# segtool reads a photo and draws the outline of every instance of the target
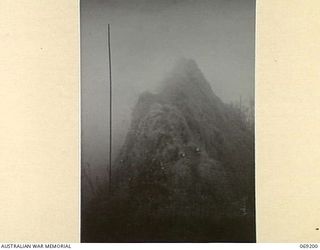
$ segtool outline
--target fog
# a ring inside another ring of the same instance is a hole
[[[180,57],[193,58],[209,82],[214,92],[225,102],[236,102],[241,97],[244,102],[254,95],[254,53],[255,5],[254,0],[157,0],[81,0],[81,97],[82,119],[82,162],[88,164],[97,169],[104,169],[108,162],[109,126],[109,84],[107,38],[107,23],[111,24],[112,75],[113,83],[113,142],[115,155],[122,144],[129,126],[131,111],[140,93],[147,90],[153,92]]]

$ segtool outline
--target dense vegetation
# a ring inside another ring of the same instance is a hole
[[[253,120],[238,106],[224,104],[215,94],[194,61],[183,59],[164,81],[162,87],[157,94],[145,93],[141,95],[132,115],[131,127],[127,135],[126,141],[113,166],[116,171],[111,184],[105,183],[97,192],[82,215],[82,241],[87,242],[195,242],[217,241],[227,242],[255,242],[254,151],[254,139]]]

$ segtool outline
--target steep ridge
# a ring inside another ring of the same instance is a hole
[[[131,126],[122,149],[114,164],[116,171],[113,181],[111,193],[95,200],[94,214],[88,222],[94,230],[87,234],[88,238],[108,241],[254,241],[254,134],[248,127],[239,110],[223,103],[214,93],[194,60],[182,59],[164,81],[158,94],[142,93],[133,111]],[[100,221],[99,227],[95,226]]]

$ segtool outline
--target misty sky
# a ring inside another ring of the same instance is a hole
[[[140,93],[146,90],[153,91],[166,74],[180,57],[193,58],[211,85],[214,92],[225,102],[238,101],[240,97],[245,100],[254,95],[254,70],[255,0],[81,0],[81,74],[82,96],[82,161],[87,163],[96,168],[103,167],[108,158],[108,117],[109,103],[107,43],[107,24],[111,23],[112,68],[113,84],[113,123],[114,151],[118,150],[123,141],[130,122],[131,111]]]

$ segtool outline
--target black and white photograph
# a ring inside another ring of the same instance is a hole
[[[80,0],[81,114],[81,242],[93,243],[176,242],[256,242],[255,171],[255,0]]]

